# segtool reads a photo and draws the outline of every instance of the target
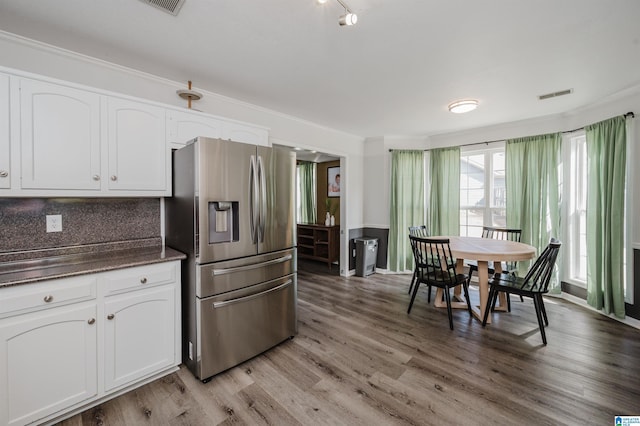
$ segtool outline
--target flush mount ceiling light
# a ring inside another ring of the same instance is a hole
[[[468,99],[466,100],[462,100],[456,101],[448,105],[449,111],[453,113],[464,113],[469,112],[477,108],[478,104],[477,100]]]
[[[341,15],[338,22],[340,26],[351,26],[356,24],[358,19],[356,15],[343,0],[335,0],[345,9],[345,14]],[[320,4],[325,4],[329,0],[315,0]]]

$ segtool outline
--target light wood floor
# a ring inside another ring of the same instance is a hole
[[[548,345],[542,346],[531,301],[513,299],[512,313],[495,313],[493,323],[484,328],[464,310],[454,310],[454,332],[448,329],[446,311],[426,304],[426,289],[419,294],[411,314],[407,316],[409,276],[376,274],[365,278],[344,278],[299,271],[299,334],[293,339],[216,377],[206,385],[198,381],[185,369],[108,402],[65,421],[63,425],[205,425],[228,424],[380,425],[385,424],[443,425],[613,425],[615,415],[640,415],[640,331],[561,300],[545,299],[550,325],[547,329]]]

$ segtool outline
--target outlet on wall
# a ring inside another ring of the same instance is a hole
[[[46,215],[46,231],[47,233],[56,232],[62,232],[62,216],[60,215]]]

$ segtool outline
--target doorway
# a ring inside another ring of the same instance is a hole
[[[341,190],[342,174],[340,157],[311,150],[297,149],[296,154],[297,165],[296,182],[296,221],[298,225],[297,233],[298,259],[298,270],[324,275],[340,275],[341,218],[340,214],[343,194]]]

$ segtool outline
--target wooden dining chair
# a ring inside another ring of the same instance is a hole
[[[408,227],[410,236],[425,237],[429,237],[429,233],[425,225],[418,226],[412,226]],[[415,264],[411,282],[409,287],[408,294],[410,294],[412,290],[418,274],[417,267]],[[429,303],[430,301],[431,290],[429,286],[428,301]]]
[[[506,228],[483,226],[482,237],[483,238],[521,242],[522,229]],[[510,274],[517,275],[517,261],[511,261],[507,262],[502,262],[501,267],[502,272],[505,272]],[[468,274],[471,277],[475,271],[477,275],[477,262],[473,261],[468,261],[469,270]],[[488,271],[489,275],[493,275],[495,273],[495,269],[490,261]],[[510,299],[507,297],[507,311],[511,311]],[[520,301],[523,301],[522,296]]]
[[[485,311],[482,323],[483,327],[486,325],[489,313],[495,305],[498,293],[505,292],[508,294],[516,294],[533,299],[534,305],[543,343],[546,345],[547,341],[544,327],[549,324],[548,319],[544,305],[543,294],[548,293],[548,286],[551,278],[558,253],[561,246],[561,242],[552,238],[549,244],[531,267],[524,278],[518,277],[512,274],[500,273],[496,273],[489,281],[490,288],[487,307]]]
[[[426,284],[429,288],[429,294],[432,286],[444,289],[443,290],[446,302],[450,329],[454,329],[453,324],[450,289],[459,285],[463,286],[465,296],[469,313],[472,313],[468,289],[468,276],[464,274],[458,274],[456,271],[456,263],[452,256],[449,244],[449,239],[424,238],[410,235],[410,240],[418,273],[407,313],[409,314],[411,310],[419,288],[420,283]]]

